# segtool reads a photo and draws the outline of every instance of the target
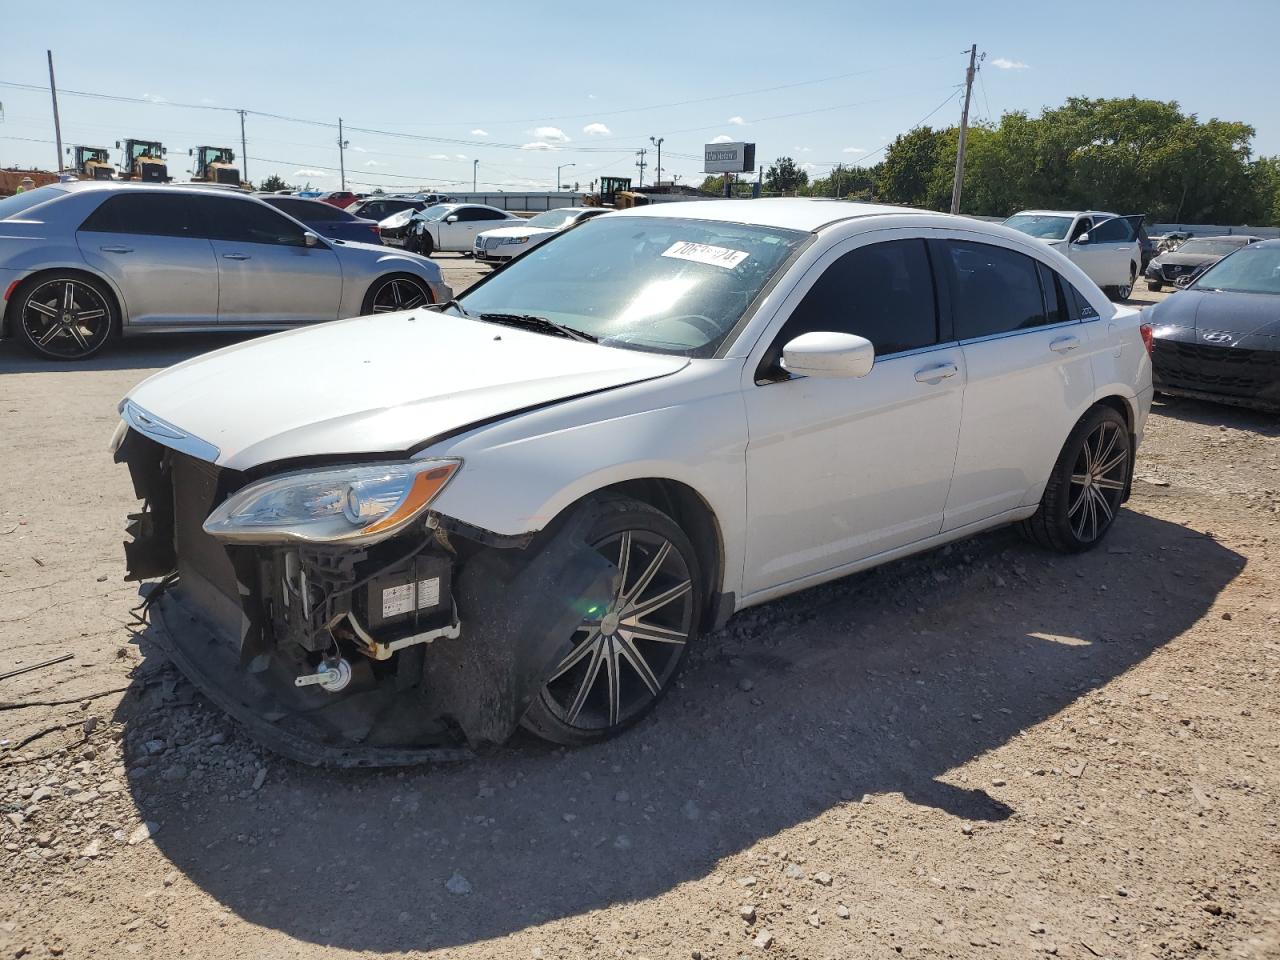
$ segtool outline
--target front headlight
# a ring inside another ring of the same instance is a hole
[[[460,460],[437,459],[394,464],[362,465],[289,474],[257,482],[232,495],[211,514],[202,527],[207,533],[223,541],[256,543],[290,541],[319,543],[370,544],[397,534],[420,515],[461,466]]]
[[[528,242],[529,238],[527,237],[519,237],[503,238],[500,242],[505,245],[523,244]]]

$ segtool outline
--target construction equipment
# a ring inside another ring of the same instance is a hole
[[[114,169],[110,162],[107,148],[77,145],[66,149],[66,154],[71,155],[74,149],[74,162],[73,171],[80,180],[110,180],[114,178]]]
[[[195,157],[195,166],[192,172],[192,182],[204,182],[240,186],[244,185],[241,179],[240,171],[235,162],[235,155],[231,148],[214,146],[198,146],[188,152]]]
[[[164,158],[166,154],[163,144],[157,141],[126,139],[123,143],[122,163],[120,168],[121,179],[130,180],[134,179],[150,182],[166,182],[170,180]],[[117,148],[121,148],[121,141],[116,141]]]
[[[588,195],[584,200],[584,205],[592,206],[615,207],[618,193],[631,190],[632,178],[622,177],[602,176],[599,180],[599,192]]]

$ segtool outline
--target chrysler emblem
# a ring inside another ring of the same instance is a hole
[[[1227,343],[1233,341],[1233,335],[1223,332],[1211,332],[1203,334],[1203,340],[1212,343]]]

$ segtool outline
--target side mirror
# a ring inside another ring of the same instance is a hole
[[[1078,236],[1072,243],[1082,245],[1089,243],[1090,237],[1089,233],[1086,231]]]
[[[459,219],[457,215],[450,215],[446,217],[445,222],[449,224],[456,223]]]
[[[309,231],[303,233],[304,245],[309,248],[316,247],[320,241],[318,235]]]
[[[194,155],[194,149],[193,148],[189,149],[188,153],[189,157]]]
[[[872,370],[875,357],[874,345],[862,336],[832,332],[810,332],[796,337],[784,346],[781,366],[789,373],[800,376],[823,378],[862,378]]]

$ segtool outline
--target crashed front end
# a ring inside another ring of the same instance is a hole
[[[189,679],[268,747],[307,764],[387,766],[462,759],[480,745],[502,742],[513,732],[549,668],[566,654],[584,603],[607,602],[613,571],[571,528],[548,547],[536,537],[502,538],[431,512],[428,505],[462,467],[459,459],[377,460],[246,472],[216,467],[217,452],[133,407],[116,437],[115,460],[128,466],[142,510],[131,517],[125,549],[129,580],[161,580],[149,591],[147,607],[159,642]]]

